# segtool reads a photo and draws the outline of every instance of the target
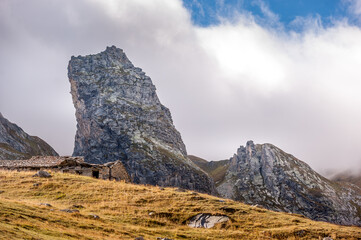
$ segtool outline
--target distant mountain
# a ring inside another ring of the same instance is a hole
[[[305,163],[301,161],[271,144],[255,144],[250,140],[245,147],[241,146],[229,161],[220,163],[216,169],[221,172],[225,171],[223,179],[217,179],[217,189],[220,195],[224,197],[244,202],[248,204],[256,204],[272,210],[296,213],[301,214],[312,219],[347,225],[356,225],[361,226],[361,201],[360,188],[351,184],[334,182],[323,177],[313,170]],[[217,165],[213,162],[206,163],[195,159],[195,163],[211,175],[216,170],[210,166]]]
[[[191,160],[198,166],[212,177],[216,185],[217,186],[224,178],[227,171],[228,167],[229,160],[211,161],[210,162],[206,160],[193,155],[188,155],[189,159]]]
[[[16,124],[12,123],[2,116],[0,112],[0,159],[5,159],[9,160],[16,159],[27,159],[33,156],[43,155],[46,156],[58,156],[57,152],[49,145],[44,141],[38,137],[29,135],[20,128]]]
[[[361,172],[357,173],[349,171],[346,171],[339,173],[335,175],[331,178],[331,180],[342,183],[345,182],[354,184],[361,188]]]
[[[165,186],[174,186],[209,193],[216,193],[213,181],[206,173],[195,165],[187,156],[186,148],[179,133],[173,124],[171,114],[168,108],[161,104],[156,93],[156,89],[151,80],[141,69],[134,66],[121,49],[112,46],[100,53],[94,55],[71,57],[68,68],[68,75],[71,86],[71,93],[76,110],[77,130],[73,156],[84,156],[85,161],[92,163],[105,163],[109,161],[121,160],[132,178],[132,182],[137,183]]]

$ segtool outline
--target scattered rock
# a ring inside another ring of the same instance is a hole
[[[174,240],[172,239],[166,238],[158,237],[157,236],[157,240]]]
[[[155,212],[149,212],[148,215],[150,216],[154,216]]]
[[[48,203],[41,203],[38,205],[42,205],[48,207],[52,207],[52,205]]]
[[[141,237],[136,237],[135,240],[144,240],[144,238],[140,236]]]
[[[230,220],[228,216],[214,215],[202,213],[195,216],[190,219],[188,225],[189,227],[198,228],[210,228],[214,227],[215,224],[229,221]]]
[[[34,183],[33,186],[35,187],[37,187],[43,184],[41,183]]]
[[[78,212],[80,211],[76,209],[61,209],[63,210],[59,210],[61,211],[69,213],[73,213]]]
[[[185,192],[188,191],[182,188],[178,188],[174,190],[177,192]]]
[[[4,193],[6,191],[0,190],[0,194]]]
[[[324,240],[334,240],[330,237],[326,237],[324,238],[322,239]]]
[[[33,176],[33,177],[48,178],[52,177],[50,173],[49,173],[45,171],[41,170],[39,171],[34,175]]]
[[[72,208],[81,209],[83,209],[85,207],[81,205],[72,205]]]
[[[100,219],[100,217],[99,216],[94,214],[91,214],[88,216],[94,219]]]
[[[226,201],[222,200],[219,200],[219,202],[224,203]]]
[[[200,195],[196,192],[192,192],[191,195]]]
[[[163,191],[164,190],[166,189],[163,187],[159,187],[159,189]]]

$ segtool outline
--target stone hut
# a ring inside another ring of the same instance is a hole
[[[107,180],[114,180],[118,181],[123,180],[127,182],[132,182],[124,166],[121,161],[109,162],[105,164],[92,164],[84,162],[83,157],[74,157],[64,156],[60,157],[52,156],[36,156],[26,160],[0,160],[0,169],[26,171],[48,170],[57,171],[64,173],[69,173],[92,177]]]

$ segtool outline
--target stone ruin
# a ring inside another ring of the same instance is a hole
[[[107,180],[114,180],[118,181],[123,180],[126,182],[131,182],[130,176],[128,174],[124,166],[120,160],[114,162],[110,162],[103,164],[92,164],[85,162],[83,157],[75,157],[63,156],[59,157],[55,156],[36,156],[26,160],[0,160],[0,169],[7,170],[27,171],[50,170],[57,172],[76,174],[86,176]]]

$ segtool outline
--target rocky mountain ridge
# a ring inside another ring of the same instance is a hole
[[[49,145],[43,140],[36,136],[31,136],[24,132],[20,127],[3,117],[3,116],[0,112],[0,159],[12,160],[19,159],[27,159],[31,157],[40,155],[45,156],[58,156],[57,152]]]
[[[71,57],[68,68],[68,75],[71,86],[71,93],[76,110],[77,128],[73,156],[84,156],[85,161],[92,163],[103,163],[111,161],[121,160],[131,177],[133,182],[138,183],[165,186],[175,186],[210,193],[216,193],[212,179],[192,162],[188,159],[186,149],[180,134],[174,126],[169,109],[161,104],[156,93],[156,89],[151,80],[141,69],[134,66],[120,48],[113,47],[107,47],[105,51],[94,55]]]
[[[301,161],[271,144],[255,144],[250,140],[245,147],[241,146],[234,155],[228,162],[224,162],[219,167],[226,168],[224,178],[217,183],[217,189],[220,195],[224,197],[244,202],[248,204],[256,204],[272,210],[296,213],[301,214],[312,219],[330,222],[345,225],[354,225],[361,226],[361,201],[360,188],[352,184],[341,184],[329,180],[323,177],[313,170],[305,163]]]

